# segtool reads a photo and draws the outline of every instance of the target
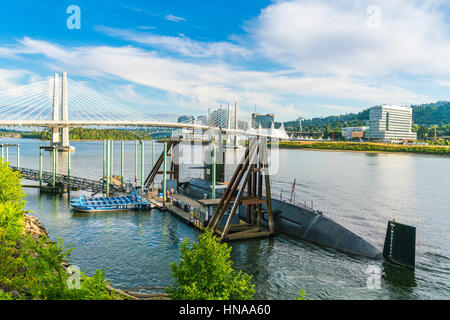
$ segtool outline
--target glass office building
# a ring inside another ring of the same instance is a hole
[[[409,140],[416,140],[417,136],[416,132],[412,132],[412,108],[389,105],[375,106],[369,110],[369,128],[366,132],[365,137],[369,140],[375,140],[391,142]]]
[[[260,124],[261,126],[261,127],[266,129],[271,128],[274,123],[275,118],[274,114],[265,114],[253,113],[252,116],[252,127],[257,128]]]

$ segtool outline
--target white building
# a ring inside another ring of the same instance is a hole
[[[369,140],[376,140],[394,142],[392,141],[416,140],[417,136],[416,132],[412,132],[412,108],[389,105],[384,105],[371,108],[369,112],[369,129],[366,131],[365,138]]]

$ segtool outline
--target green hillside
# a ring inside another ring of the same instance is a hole
[[[369,118],[369,108],[356,114],[355,113],[351,113],[343,115],[323,117],[303,120],[302,123],[303,131],[312,132],[322,132],[327,130],[337,130],[343,127],[364,126]],[[426,126],[437,125],[441,127],[444,125],[450,124],[450,102],[446,101],[438,101],[440,102],[418,105],[412,105],[413,111],[413,120],[416,125],[421,126]],[[297,121],[289,121],[284,123],[284,125],[287,129],[296,130],[300,129]]]
[[[413,119],[415,124],[428,126],[435,125],[441,125],[450,124],[450,102],[446,101],[441,101],[436,103],[430,104],[417,105],[413,106]]]

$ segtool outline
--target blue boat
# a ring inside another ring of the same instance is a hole
[[[152,209],[153,205],[149,201],[138,195],[133,192],[127,196],[105,197],[87,198],[83,195],[79,198],[73,199],[70,201],[73,209],[77,211],[84,212],[100,212],[111,211],[134,210],[145,210]]]

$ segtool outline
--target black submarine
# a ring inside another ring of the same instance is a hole
[[[272,198],[272,210],[274,213],[274,221],[275,231],[284,233],[297,238],[335,249],[339,251],[377,259],[382,259],[382,253],[373,245],[351,231],[327,217],[320,211]],[[211,182],[201,179],[191,179],[181,184],[180,189],[188,196],[198,199],[203,199],[211,196]],[[247,215],[247,206],[240,204],[239,211],[239,215],[243,220]],[[261,224],[266,227],[268,222],[267,212],[262,217]],[[217,189],[216,194],[222,194],[222,189]]]
[[[278,233],[283,233],[298,239],[307,241],[322,246],[328,247],[347,254],[361,256],[373,259],[385,259],[391,262],[411,269],[415,269],[415,254],[416,228],[394,221],[388,221],[383,250],[380,250],[372,244],[350,230],[329,218],[321,211],[297,204],[284,201],[270,197],[274,231]],[[176,178],[177,184],[175,189],[180,193],[197,200],[212,199],[211,165],[199,168],[205,169],[204,178],[190,178],[181,182]],[[231,218],[235,218],[234,223],[239,223],[239,219],[245,221],[247,217],[247,205],[239,203],[237,213]],[[162,154],[146,181],[148,187],[159,170],[162,161]],[[267,204],[262,204],[261,226],[267,227],[269,223]],[[215,181],[224,181],[224,158],[221,163],[214,163],[219,166],[220,178]],[[227,190],[220,188],[215,189],[216,197],[221,198]],[[232,197],[236,197],[240,187],[237,187]],[[170,142],[170,144],[174,143],[174,147],[178,147],[178,143]],[[249,156],[248,147],[245,156]],[[174,166],[173,171],[179,171]],[[242,193],[247,194],[244,188]],[[218,153],[223,155],[222,150]],[[210,164],[213,162],[204,161]],[[209,169],[210,174],[206,173]]]
[[[271,198],[274,221],[275,231],[287,234],[295,238],[331,248],[344,253],[361,256],[373,259],[386,259],[393,263],[412,269],[415,267],[415,247],[416,231],[415,227],[410,226],[393,221],[388,221],[383,251],[345,227],[327,217],[323,212],[289,202]],[[211,182],[200,178],[193,178],[179,184],[179,191],[195,199],[203,199],[211,197]],[[245,205],[239,205],[239,217],[245,219],[247,214]],[[266,227],[268,223],[267,212],[262,216],[261,224]],[[222,195],[224,189],[217,189],[215,194]]]

